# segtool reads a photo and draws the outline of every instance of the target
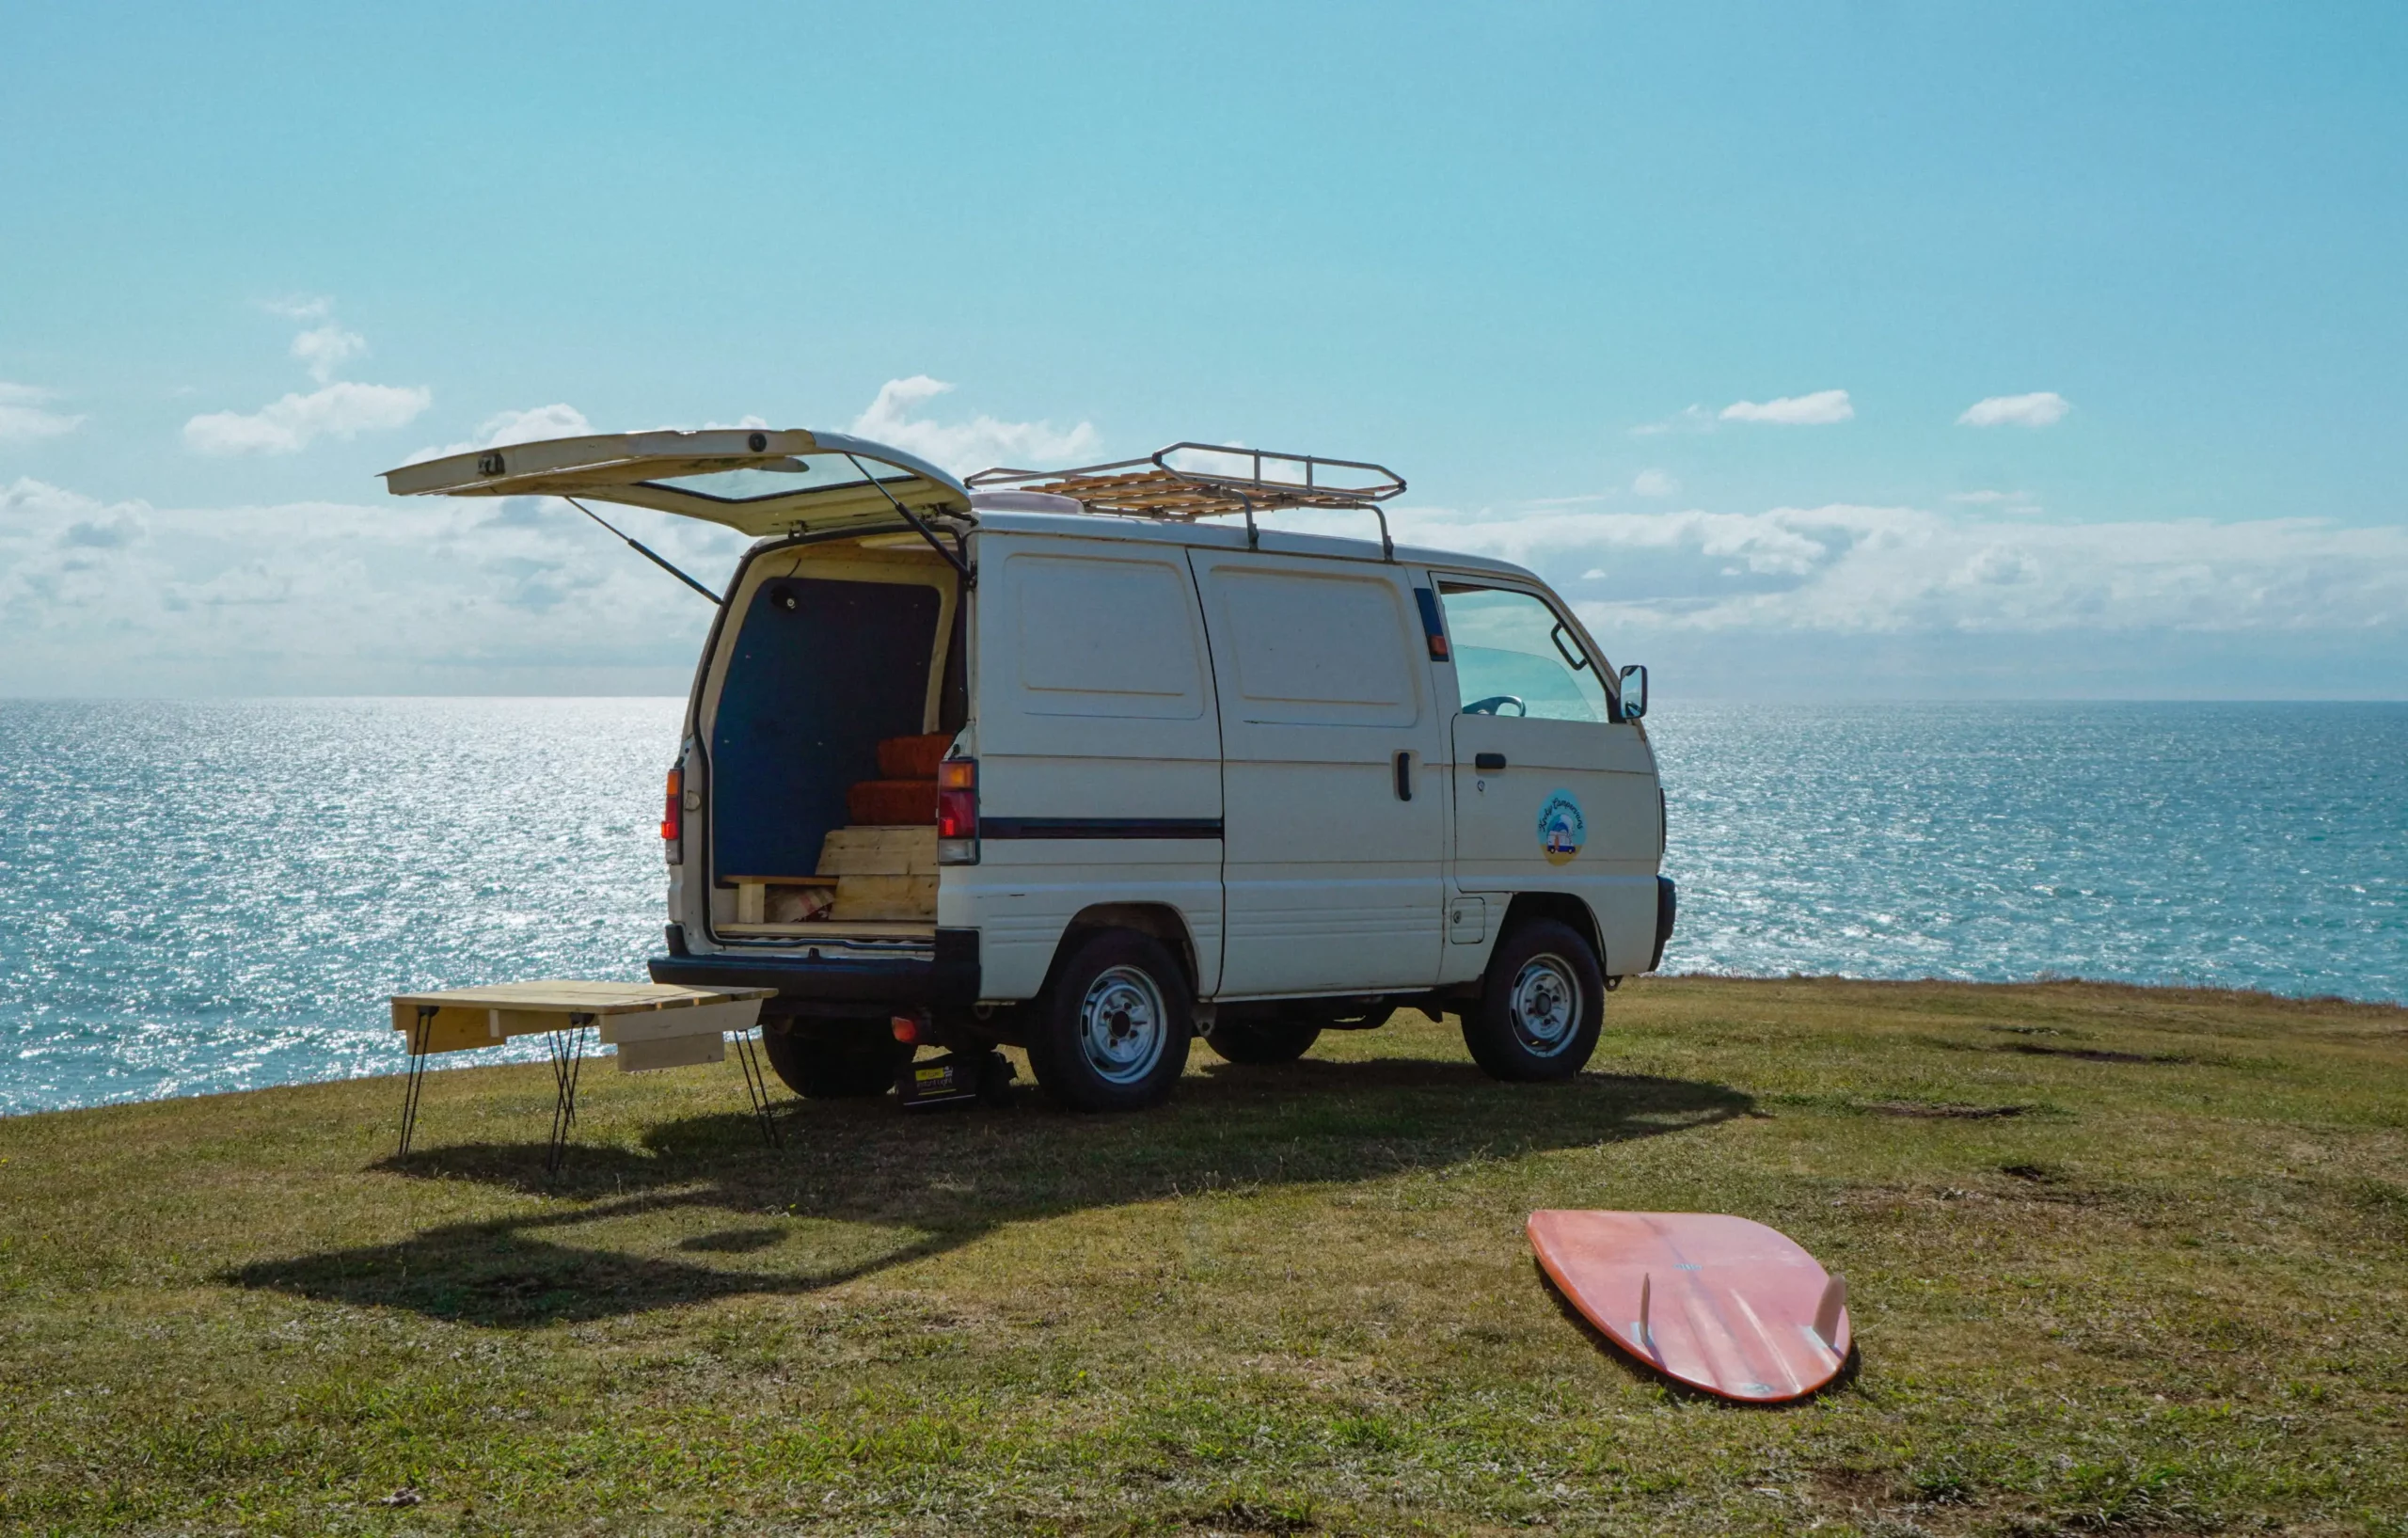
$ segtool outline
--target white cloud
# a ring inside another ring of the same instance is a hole
[[[851,424],[853,434],[898,447],[960,474],[996,465],[1036,466],[1091,456],[1100,439],[1091,423],[1084,420],[1065,433],[1045,422],[1010,422],[981,415],[966,422],[941,423],[916,416],[915,408],[956,387],[924,374],[885,382],[872,404]]]
[[[2036,428],[2049,426],[2062,420],[2071,408],[2069,401],[2052,390],[2018,395],[1984,398],[1966,409],[1956,420],[1958,424],[1981,427],[2010,425]]]
[[[345,361],[368,352],[365,337],[329,323],[298,333],[291,345],[291,356],[304,363],[314,379],[322,385],[330,381]]]
[[[1737,401],[1720,410],[1719,420],[1786,425],[1824,425],[1851,420],[1855,413],[1846,389],[1827,389],[1797,397],[1782,397],[1763,403]]]
[[[471,439],[417,451],[404,462],[413,464],[494,447],[589,435],[594,430],[580,411],[563,402],[522,410],[504,410],[484,420]]]
[[[322,436],[348,439],[360,433],[404,426],[426,409],[433,399],[428,388],[337,382],[307,395],[290,394],[254,413],[217,412],[195,416],[184,424],[183,438],[195,451],[214,455],[296,452]]]
[[[1715,415],[1700,404],[1693,404],[1669,417],[1633,427],[1630,431],[1634,436],[1649,436],[1678,433],[1700,433],[1712,431],[1715,425]]]
[[[24,531],[27,521],[70,519],[107,511],[101,502],[82,494],[23,476],[8,485],[0,486],[0,539]],[[119,504],[125,509],[137,508],[140,504]]]
[[[0,442],[28,441],[61,436],[72,431],[87,420],[83,415],[67,415],[45,409],[45,404],[54,399],[56,392],[40,388],[0,381]]]
[[[2408,527],[2351,527],[2315,518],[2054,524],[2011,521],[1991,514],[1842,505],[1747,514],[1539,512],[1500,516],[1407,508],[1391,515],[1402,540],[1515,560],[1565,585],[1598,624],[1621,630],[1894,635],[1987,634],[2294,633],[2370,639],[2408,632]]]
[[[487,419],[480,427],[480,439],[476,447],[492,447],[589,435],[594,429],[580,411],[563,402],[519,411],[504,411]]]
[[[667,691],[682,689],[711,615],[709,606],[558,502],[538,499],[184,508],[103,502],[57,485],[24,479],[0,483],[0,694],[78,692],[322,692]],[[732,531],[642,510],[623,510],[630,532],[705,581],[721,583],[748,541]]]
[[[2020,515],[2035,515],[2044,510],[2030,494],[2025,492],[1984,489],[1948,494],[1944,499],[1953,504],[1995,508],[2003,512]]]
[[[322,388],[309,394],[290,393],[253,413],[220,411],[189,418],[182,430],[187,447],[211,455],[297,452],[321,437],[351,438],[362,432],[398,428],[417,418],[432,402],[429,388],[332,381],[342,363],[368,351],[365,338],[328,322],[295,335],[289,354],[303,364]],[[288,318],[323,321],[333,306],[325,297],[290,297],[261,301],[259,308]]]
[[[1662,469],[1649,468],[1640,471],[1634,479],[1631,489],[1636,495],[1652,498],[1671,497],[1679,491],[1679,482]]]
[[[2263,658],[2257,689],[2339,685],[2398,695],[2408,653],[2408,527],[2351,528],[2315,519],[2035,525],[1981,505],[1949,511],[1841,505],[1735,514],[1690,511],[1609,512],[1571,504],[1500,515],[1417,506],[1390,513],[1401,542],[1495,555],[1538,569],[1576,602],[1616,660],[1650,660],[1674,700],[1717,667],[1729,690],[1879,691],[1905,674],[1867,670],[1866,658],[1930,659],[1916,688],[1948,694],[1994,667],[2000,690],[2024,697],[2079,690],[2113,658],[2138,658],[2127,693],[2229,693],[2241,685],[2220,664]],[[709,607],[558,503],[542,498],[175,509],[101,500],[40,481],[0,482],[0,693],[674,691],[685,688]],[[623,508],[628,531],[710,585],[721,584],[747,542],[732,530]],[[1368,534],[1367,517],[1333,515],[1332,531]]]
[[[8,550],[13,560],[0,564],[0,575],[10,574],[28,547],[51,547],[63,549],[111,549],[135,543],[147,534],[148,505],[137,500],[107,505],[90,497],[23,476],[11,484],[0,486],[0,550]]]

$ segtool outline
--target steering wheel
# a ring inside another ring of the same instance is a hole
[[[1481,700],[1463,706],[1463,713],[1473,715],[1498,715],[1502,713],[1502,707],[1510,705],[1517,716],[1527,717],[1527,708],[1521,697],[1507,695],[1495,695]]]

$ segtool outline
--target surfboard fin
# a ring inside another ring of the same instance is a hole
[[[1637,1333],[1640,1345],[1652,1351],[1654,1346],[1649,1320],[1650,1316],[1652,1283],[1652,1273],[1643,1273],[1637,1324]]]
[[[1814,1331],[1826,1347],[1838,1355],[1836,1332],[1846,1303],[1846,1284],[1843,1276],[1831,1275],[1818,1303],[1814,1321]]]

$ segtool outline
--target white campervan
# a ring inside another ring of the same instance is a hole
[[[1379,505],[1403,484],[1379,466],[1182,444],[1146,459],[1060,472],[989,471],[962,481],[901,451],[832,433],[732,430],[575,437],[457,455],[388,472],[393,493],[605,499],[716,521],[756,536],[721,599],[692,688],[662,828],[670,871],[667,953],[650,963],[656,980],[776,989],[763,1014],[767,1053],[784,1081],[805,1096],[883,1093],[923,1042],[986,1054],[998,1042],[1023,1046],[1043,1086],[1074,1108],[1135,1108],[1170,1092],[1196,1036],[1244,1064],[1294,1059],[1324,1030],[1375,1027],[1400,1007],[1458,1015],[1469,1052],[1495,1077],[1534,1081],[1576,1074],[1595,1048],[1607,990],[1658,964],[1674,919],[1656,764],[1643,728],[1645,670],[1614,670],[1567,606],[1530,572],[1495,560],[1392,546]],[[1254,515],[1288,507],[1377,515],[1376,542],[1259,530]]]

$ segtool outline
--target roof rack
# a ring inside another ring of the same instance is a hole
[[[1196,442],[1179,442],[1144,458],[1057,470],[1033,470],[998,467],[967,476],[964,484],[974,489],[1016,489],[1040,491],[1077,499],[1096,513],[1180,520],[1243,514],[1251,548],[1259,544],[1256,513],[1289,508],[1370,511],[1379,519],[1384,558],[1393,561],[1393,544],[1381,502],[1402,493],[1407,484],[1393,471],[1376,464]]]

